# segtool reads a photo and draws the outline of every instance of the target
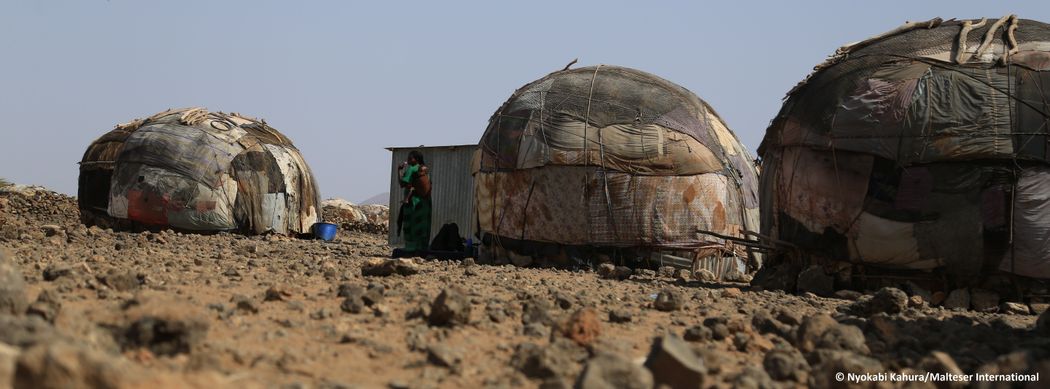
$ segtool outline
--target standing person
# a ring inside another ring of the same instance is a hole
[[[398,227],[404,238],[405,244],[403,255],[423,255],[428,246],[431,221],[431,185],[428,168],[425,163],[421,151],[414,150],[409,153],[408,159],[398,167],[399,184],[403,189],[403,202],[400,211]]]

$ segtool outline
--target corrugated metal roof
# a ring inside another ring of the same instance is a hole
[[[392,153],[390,178],[390,225],[389,242],[391,246],[399,247],[403,245],[403,237],[398,235],[397,226],[397,219],[403,197],[402,189],[398,186],[397,165],[406,160],[409,152],[413,150],[420,150],[429,169],[432,185],[432,193],[431,240],[445,223],[456,223],[463,238],[472,237],[475,231],[475,221],[473,215],[473,178],[471,174],[472,157],[477,145],[464,145],[401,147],[387,147]]]

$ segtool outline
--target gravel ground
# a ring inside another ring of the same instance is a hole
[[[836,382],[835,373],[1040,373],[1042,382],[1027,385],[1042,388],[1050,377],[1050,315],[987,313],[944,309],[893,287],[834,298],[754,290],[746,284],[701,282],[671,271],[565,270],[482,265],[468,261],[388,260],[385,237],[360,228],[340,231],[338,240],[328,243],[275,236],[207,235],[117,232],[80,225],[75,199],[41,189],[0,192],[0,387],[321,387],[403,388],[456,387],[728,387],[955,387],[963,383]],[[977,383],[988,388],[1004,383]]]

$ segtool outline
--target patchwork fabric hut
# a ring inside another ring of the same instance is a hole
[[[753,159],[713,109],[690,91],[659,77],[633,69],[602,65],[554,72],[517,90],[493,115],[479,145],[475,177],[475,206],[484,247],[493,257],[525,265],[536,261],[558,263],[604,258],[620,262],[635,260],[678,260],[705,266],[720,274],[736,270],[743,274],[759,265],[758,259],[735,241],[745,237],[744,230],[758,230],[757,176]]]
[[[233,114],[210,112],[202,108],[167,110],[148,118],[120,125],[88,146],[80,165],[78,199],[83,221],[88,224],[119,225],[204,232],[237,231],[254,234],[271,233],[287,234],[306,233],[320,218],[320,203],[317,185],[307,164],[289,139],[262,121]]]
[[[772,122],[758,153],[763,157],[761,186],[764,233],[798,246],[810,262],[857,264],[873,269],[946,270],[950,279],[962,283],[973,282],[997,270],[1034,278],[1050,279],[1050,65],[1050,25],[1010,15],[999,19],[931,21],[910,24],[861,42],[845,46],[790,92],[778,116]]]

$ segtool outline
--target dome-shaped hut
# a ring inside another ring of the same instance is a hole
[[[973,282],[998,269],[1033,278],[1050,278],[1050,148],[1050,115],[1050,25],[1009,16],[998,19],[931,21],[907,24],[884,34],[842,48],[789,93],[778,116],[771,123],[759,152],[763,159],[761,189],[764,233],[802,248],[806,261],[893,273],[901,269],[946,270],[949,279],[962,283]]]
[[[257,234],[270,232],[284,234],[305,233],[319,220],[320,204],[317,185],[307,164],[289,139],[262,121],[241,116],[194,108],[166,111],[145,119],[123,124],[94,141],[87,149],[80,164],[78,201],[84,223],[205,232],[234,231]]]
[[[554,72],[517,90],[493,115],[479,145],[475,179],[475,206],[484,248],[496,257],[524,265],[538,259],[558,263],[600,258],[626,262],[632,260],[684,261],[687,266],[695,262],[722,274],[732,269],[745,272],[758,266],[757,259],[735,241],[758,228],[757,173],[751,156],[712,108],[688,90],[659,77],[633,69],[602,65]]]

